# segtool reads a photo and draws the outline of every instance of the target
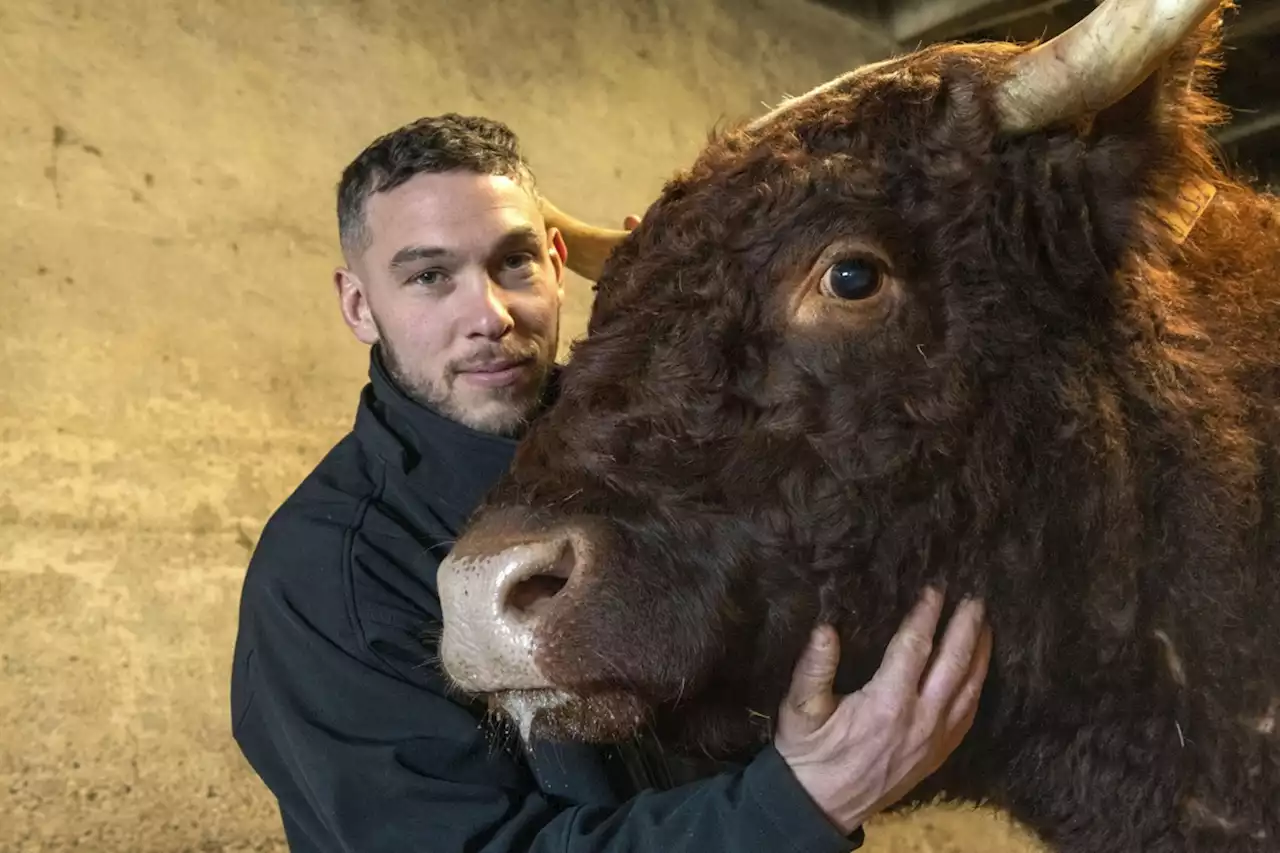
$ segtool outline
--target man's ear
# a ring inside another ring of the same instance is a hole
[[[563,298],[564,283],[564,274],[568,260],[568,249],[560,230],[554,226],[550,226],[547,233],[549,244],[549,254],[555,273],[557,285],[561,298]]]
[[[365,285],[353,271],[341,266],[334,272],[334,281],[343,318],[357,339],[370,346],[379,340],[379,334],[365,292]]]

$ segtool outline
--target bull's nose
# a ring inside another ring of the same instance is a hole
[[[534,659],[534,633],[539,622],[570,579],[575,567],[575,549],[568,536],[523,542],[488,555],[469,547],[465,556],[451,555],[439,567],[438,588],[443,609],[444,627],[440,652],[445,671],[461,689],[476,693],[515,689],[537,689],[551,686],[538,671]]]

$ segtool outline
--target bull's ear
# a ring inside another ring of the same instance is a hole
[[[1232,5],[1228,2],[1211,14],[1181,43],[1177,49],[1138,86],[1114,104],[1098,113],[1091,122],[1091,135],[1096,137],[1148,133],[1168,121],[1185,127],[1187,122],[1202,126],[1218,122],[1223,118],[1223,112],[1209,101],[1206,95],[1220,66],[1221,39],[1224,22],[1224,9]]]

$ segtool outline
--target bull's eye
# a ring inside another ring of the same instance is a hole
[[[882,278],[882,270],[875,260],[867,258],[846,258],[831,265],[824,274],[820,285],[823,293],[834,298],[845,300],[863,300],[873,295],[880,289]]]

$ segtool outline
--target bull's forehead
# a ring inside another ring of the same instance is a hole
[[[769,112],[753,121],[747,126],[748,130],[761,130],[799,106],[813,102],[831,94],[845,91],[864,85],[873,78],[891,76],[914,59],[912,55],[892,57],[860,67],[830,80],[800,95],[786,98]]]
[[[857,92],[870,93],[883,86],[901,86],[910,79],[920,85],[937,85],[939,72],[948,59],[971,67],[997,71],[1030,46],[1005,42],[971,43],[932,45],[910,53],[894,56],[864,65],[819,85],[800,95],[785,99],[772,110],[748,124],[745,129],[754,132],[763,131],[780,121],[785,121],[799,108],[821,103],[832,98]]]
[[[701,152],[696,162],[670,182],[635,236],[618,253],[610,273],[599,284],[591,328],[600,332],[603,323],[630,322],[619,315],[638,312],[666,328],[698,326],[709,333],[718,318],[726,328],[741,328],[746,317],[758,326],[776,321],[780,286],[799,286],[798,278],[812,265],[821,246],[840,234],[861,236],[876,244],[882,256],[914,250],[905,244],[891,188],[904,183],[891,168],[896,158],[941,158],[953,172],[951,152],[940,151],[933,123],[938,120],[935,96],[952,85],[981,99],[985,86],[995,82],[1021,47],[1005,43],[936,46],[867,65],[785,104],[755,123],[723,133]],[[768,299],[765,319],[742,306],[744,297]],[[738,311],[709,311],[715,301],[731,295]],[[918,136],[934,140],[912,154],[908,142]]]

